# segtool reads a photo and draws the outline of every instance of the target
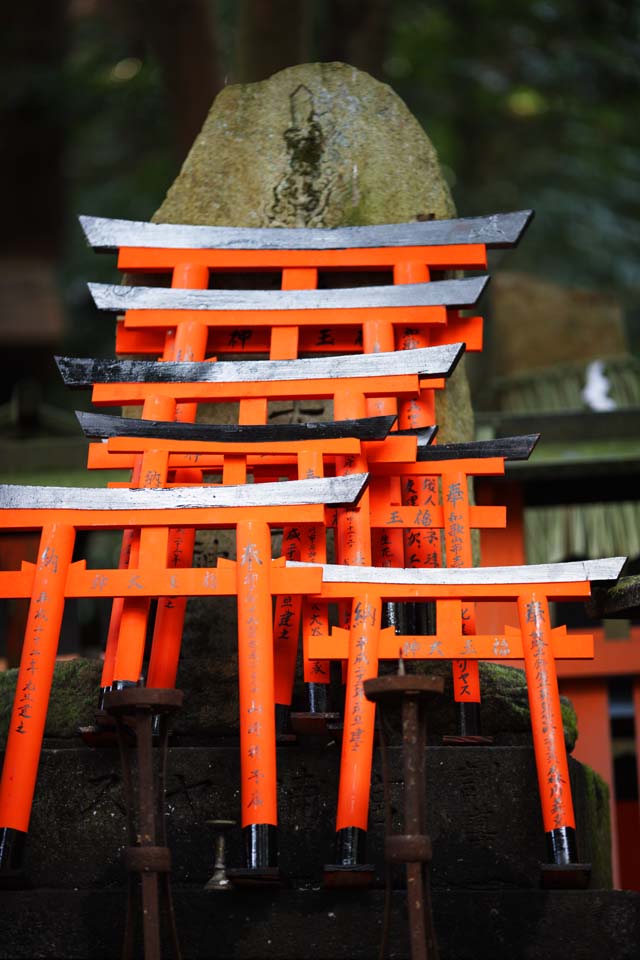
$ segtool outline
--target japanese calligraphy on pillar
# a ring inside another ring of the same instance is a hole
[[[546,830],[575,825],[574,821],[558,688],[551,642],[548,603],[532,594],[520,602],[520,617],[524,619],[523,632],[525,659],[527,670],[534,740],[537,744],[536,752],[539,758],[538,776]]]
[[[245,775],[250,787],[248,794],[242,799],[248,810],[256,810],[264,805],[261,786],[264,775],[260,768],[261,764],[261,741],[263,722],[263,706],[259,699],[259,686],[257,669],[260,620],[258,606],[258,568],[263,563],[256,545],[249,542],[244,548],[240,560],[240,565],[243,569],[242,578],[244,603],[242,612],[247,653],[248,671],[247,686],[249,695],[248,702],[245,706],[246,716],[246,752],[249,765],[244,765]]]
[[[445,537],[447,560],[447,566],[454,567],[464,567],[467,563],[468,547],[470,543],[470,536],[468,521],[467,493],[461,480],[452,480],[443,476],[443,499],[445,518]]]
[[[348,744],[352,752],[357,752],[360,748],[365,731],[363,711],[365,702],[363,681],[371,674],[371,660],[369,654],[370,637],[369,631],[377,628],[377,611],[373,605],[366,600],[359,599],[354,601],[352,612],[352,629],[356,635],[354,643],[355,647],[355,654],[352,665],[352,674],[350,678],[351,694],[350,699],[349,734]]]

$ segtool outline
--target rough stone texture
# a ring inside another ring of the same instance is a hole
[[[293,66],[260,83],[228,86],[219,94],[178,176],[152,220],[158,222],[260,227],[329,227],[401,222],[423,217],[446,218],[455,216],[455,208],[431,141],[400,99],[388,86],[342,62]],[[464,366],[460,366],[437,405],[442,441],[472,439],[473,423]],[[217,411],[216,420],[235,421],[232,408]],[[348,278],[353,285],[371,282],[371,278],[361,275]],[[328,407],[316,403],[316,417],[328,416]]]
[[[533,753],[531,747],[451,747],[439,745],[427,749],[426,801],[427,829],[433,844],[432,879],[435,888],[536,888],[539,881],[539,864],[546,856]],[[36,887],[108,887],[124,883],[122,857],[126,836],[119,758],[115,749],[92,750],[80,747],[44,750],[26,850],[26,871]],[[239,819],[239,745],[234,737],[203,746],[173,746],[169,752],[166,807],[168,839],[172,852],[174,882],[181,884],[205,884],[213,865],[213,833],[207,819]],[[298,744],[278,749],[280,866],[295,885],[318,885],[323,865],[332,859],[340,746],[338,741],[315,746]],[[599,845],[598,837],[608,832],[608,793],[581,763],[569,760],[580,856],[593,864],[592,888],[611,886],[609,846]],[[380,761],[377,750],[373,769],[367,857],[375,866],[379,882],[383,876],[384,799]],[[389,748],[393,830],[402,830],[402,774],[400,746]],[[229,836],[229,865],[242,863],[240,832],[236,827]],[[404,883],[402,871],[393,874],[395,887]]]
[[[434,891],[433,914],[441,960],[591,960],[637,960],[640,934],[640,893],[629,891],[518,891]],[[382,890],[350,892],[315,890],[211,894],[193,886],[173,889],[183,960],[357,960],[369,960],[379,955],[385,895]],[[35,957],[74,960],[111,960],[121,954],[125,897],[120,891],[64,891],[7,893],[0,918],[0,957],[10,960],[31,960]],[[397,891],[392,894],[389,956],[399,960],[410,960],[405,893]]]
[[[489,350],[492,376],[503,377],[564,363],[578,363],[597,358],[628,354],[621,304],[614,299],[598,292],[559,286],[520,272],[498,272],[491,279],[491,345]]]
[[[442,218],[454,215],[453,201],[440,171],[435,150],[406,106],[389,87],[343,63],[299,65],[279,72],[264,82],[226,87],[217,98],[173,186],[153,218],[157,222],[251,226],[322,226],[360,225],[411,220],[420,215]]]
[[[191,656],[183,659],[179,667],[178,686],[185,694],[184,707],[176,716],[173,728],[177,735],[202,738],[236,733],[238,726],[238,695],[236,653],[229,649],[236,622],[225,621],[223,613],[234,614],[233,608],[225,605],[220,618],[211,615],[217,604],[200,604],[194,621],[190,619],[187,627],[202,650],[213,649],[212,656]],[[482,727],[485,734],[492,736],[497,744],[529,744],[531,739],[529,706],[523,670],[481,662],[480,669],[482,696]],[[79,660],[56,663],[52,693],[45,734],[48,738],[62,740],[76,737],[78,727],[92,723],[96,706],[101,668],[100,662]],[[433,738],[456,732],[456,719],[452,693],[451,669],[448,660],[422,665],[422,671],[443,677],[445,683],[444,696],[431,701],[428,716],[428,731]],[[0,674],[0,744],[5,742],[17,674],[17,669]],[[577,720],[572,706],[566,698],[561,698],[565,738],[568,750],[573,750],[577,736]],[[300,684],[296,691],[299,709],[306,709],[303,690]]]
[[[78,726],[92,724],[96,708],[102,665],[99,661],[79,658],[68,661],[60,661],[56,663],[47,718],[45,735],[49,737],[64,738],[72,738],[77,736]],[[13,704],[13,700],[18,670],[12,669],[0,673],[0,743],[4,747]]]

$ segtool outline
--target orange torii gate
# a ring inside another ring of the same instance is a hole
[[[270,427],[273,436],[292,435],[290,441],[257,441],[258,434],[244,433],[256,437],[256,442],[243,444],[239,436],[227,443],[202,438],[206,432],[211,438],[220,433],[215,425],[150,424],[146,422],[78,413],[79,421],[91,435],[109,436],[106,442],[90,446],[89,467],[108,468],[128,466],[134,457],[155,454],[158,460],[154,474],[158,484],[168,485],[167,476],[193,465],[204,471],[220,471],[223,484],[230,465],[233,469],[233,482],[245,481],[248,470],[255,480],[276,479],[286,471],[290,478],[322,474],[341,455],[349,465],[362,455],[371,476],[369,528],[382,535],[380,558],[384,565],[401,566],[402,558],[385,556],[384,534],[393,530],[419,527],[414,536],[438,536],[443,529],[447,540],[453,539],[457,557],[463,549],[470,563],[470,529],[505,525],[505,508],[470,506],[467,491],[468,475],[500,475],[504,470],[504,459],[526,459],[538,435],[415,450],[417,437],[395,434],[376,440],[294,441],[290,426]],[[276,660],[282,668],[276,670],[276,705],[290,705],[297,648],[297,621],[290,608],[305,604],[305,600],[291,597],[288,605],[275,614]],[[307,600],[307,610],[303,620],[303,650],[304,678],[309,682],[327,682],[328,672],[326,663],[308,658],[306,651],[309,637],[323,632],[326,616],[317,600]],[[387,478],[396,475],[400,465],[422,483],[429,483],[432,495],[428,508],[395,505]],[[284,550],[286,558],[326,561],[324,530],[306,525],[288,525],[289,538],[297,550]],[[456,661],[455,679],[459,686],[458,699],[464,703],[479,699],[479,692],[473,686],[466,666]],[[158,677],[150,667],[148,683],[153,686],[172,686],[177,666],[177,650],[169,674]],[[361,432],[368,420],[353,421],[348,429],[354,434],[359,423]],[[471,612],[463,611],[464,628],[470,633]],[[437,488],[438,475],[444,479],[443,506]],[[333,429],[337,430],[345,421],[337,421]],[[241,432],[260,428],[236,428]],[[455,491],[455,505],[450,506]],[[335,515],[330,525],[338,523]]]
[[[327,504],[351,504],[362,495],[367,476],[213,488],[112,490],[0,486],[0,528],[42,531],[36,564],[23,564],[19,571],[0,572],[0,596],[31,598],[0,788],[0,867],[14,867],[16,847],[27,832],[65,599],[69,597],[121,597],[145,611],[148,598],[164,596],[238,596],[238,664],[239,668],[242,820],[249,870],[275,868],[277,821],[273,689],[272,595],[280,593],[314,593],[321,588],[317,572],[307,571],[300,579],[271,558],[271,526],[283,527],[294,515],[304,522],[323,523]],[[172,566],[169,556],[169,528],[235,528],[238,561],[220,561],[215,569]],[[133,523],[140,531],[137,565],[124,569],[87,569],[85,561],[72,562],[76,529],[124,529]],[[145,639],[136,633],[119,645],[114,679],[122,686],[135,685],[140,675]]]
[[[415,395],[424,381],[432,388],[443,386],[442,376],[449,376],[462,352],[462,344],[455,344],[403,354],[378,354],[367,357],[324,358],[296,361],[245,361],[238,363],[212,363],[111,361],[84,361],[61,358],[59,362],[66,384],[74,387],[95,385],[93,401],[100,404],[100,390],[110,391],[109,405],[124,403],[125,388],[118,383],[134,376],[141,379],[134,404],[143,404],[143,413],[151,397],[158,410],[160,404],[169,404],[176,408],[214,400],[240,400],[239,420],[241,424],[266,422],[268,399],[329,396],[334,398],[334,406],[343,408],[337,419],[354,419],[366,415],[365,400],[375,382],[377,392],[385,396]],[[176,604],[169,609],[163,600],[156,622],[157,634],[173,635],[175,644],[179,644],[184,612],[184,604]],[[103,690],[111,685],[110,675],[123,610],[119,610],[111,629],[102,682]],[[194,545],[179,534],[181,554],[189,561]],[[199,383],[185,381],[189,376],[199,378]],[[116,393],[122,397],[121,401],[113,399]],[[139,465],[135,476],[141,475]],[[121,561],[126,566],[126,554]]]
[[[440,562],[440,530],[444,530],[449,566],[472,565],[470,529],[505,525],[505,508],[470,506],[466,479],[474,475],[498,475],[503,473],[505,459],[527,459],[539,435],[434,447],[421,444],[415,464],[415,439],[395,434],[387,437],[384,443],[364,443],[366,466],[371,475],[369,525],[380,540],[378,554],[380,565],[402,566],[402,557],[392,555],[389,531],[408,528],[411,532],[410,543],[420,544],[420,537],[431,539],[435,566]],[[92,435],[110,436],[107,442],[91,446],[89,460],[91,467],[114,467],[113,457],[120,468],[131,464],[131,457],[154,450],[166,453],[166,474],[194,465],[205,470],[221,470],[224,483],[226,466],[225,453],[241,451],[240,438],[226,447],[203,438],[205,433],[214,438],[219,430],[215,425],[150,425],[140,421],[78,413],[79,420]],[[290,704],[297,645],[297,625],[300,605],[306,603],[308,613],[303,619],[304,680],[323,683],[329,677],[326,663],[310,659],[305,655],[309,636],[321,634],[326,617],[318,601],[290,597],[288,603],[276,613],[276,658],[282,657],[283,669],[276,671],[276,705]],[[307,475],[314,442],[308,442],[299,449],[293,441],[289,450],[264,442],[246,447],[245,468],[257,479],[277,479],[286,470],[291,479]],[[315,527],[287,527],[290,544],[296,548],[286,550],[287,559],[326,560],[324,537]],[[429,493],[425,507],[395,505],[388,478],[396,475],[401,462],[408,484],[416,483]],[[466,661],[454,660],[455,699],[464,705],[480,702],[480,688]],[[348,450],[343,441],[342,449],[321,444],[323,457],[341,452],[347,462],[361,453],[359,444]],[[475,633],[472,607],[461,611],[466,632]],[[157,681],[150,670],[149,685],[171,686],[171,677]],[[323,475],[323,466],[315,458],[311,467],[316,476]],[[270,430],[278,437],[292,429],[284,425]],[[443,478],[442,507],[438,490],[438,477]],[[477,731],[467,726],[460,733],[472,734]],[[154,439],[158,433],[166,434],[160,439]],[[307,454],[301,461],[302,448]]]
[[[106,442],[90,445],[89,468],[114,468],[113,459],[120,468],[140,458],[150,471],[155,487],[172,487],[172,477],[193,465],[205,474],[218,474],[222,484],[246,482],[248,473],[263,483],[262,468],[269,471],[268,480],[279,480],[285,472],[292,479],[307,479],[332,474],[337,457],[359,457],[372,464],[415,461],[417,438],[388,433],[395,418],[387,417],[329,423],[229,427],[212,424],[152,424],[148,422],[77,412],[78,418],[86,433],[107,437]],[[328,623],[322,603],[293,594],[286,594],[276,608],[274,620],[276,709],[290,708],[298,645],[297,627],[302,607],[304,624]],[[175,685],[180,645],[173,636],[154,635],[146,685],[153,687],[171,687]],[[325,525],[292,522],[286,527],[300,548],[294,553],[285,547],[284,555],[291,559],[326,561]],[[303,650],[304,678],[308,683],[328,683],[328,663],[310,660]],[[309,629],[302,632],[306,642]]]
[[[431,389],[445,385],[442,377],[450,375],[463,351],[461,343],[445,346],[363,356],[333,357],[278,361],[254,361],[205,363],[91,360],[67,358],[57,358],[65,384],[77,388],[93,387],[92,398],[97,405],[141,405],[150,394],[156,397],[169,397],[176,403],[240,400],[240,422],[267,422],[268,400],[333,397],[336,420],[352,420],[366,416],[366,397],[416,397],[425,383]],[[343,562],[371,562],[371,538],[367,509],[363,512],[342,510],[338,518],[339,560]],[[339,463],[337,472],[362,472],[367,470],[363,457],[349,457],[349,468]]]
[[[408,567],[471,567],[473,563],[471,529],[506,526],[506,511],[504,507],[480,508],[470,503],[469,482],[472,477],[503,475],[506,460],[527,460],[540,436],[533,435],[437,446],[425,445],[419,449],[418,462],[402,469],[405,491],[405,505],[388,510],[394,477],[387,464],[378,464],[371,488],[371,524],[384,538],[384,529],[381,522],[386,515],[388,525],[408,529],[406,562]],[[458,705],[458,742],[478,741],[480,730],[479,707],[481,695],[477,664],[454,658],[452,662],[454,698]],[[461,612],[464,631],[469,635],[476,633],[473,605],[466,605]],[[381,476],[389,477],[390,490],[385,494],[381,487]],[[392,550],[388,546],[389,566],[402,566],[393,560]],[[440,529],[444,537],[444,551],[441,544]]]
[[[532,210],[483,217],[347,228],[241,228],[158,224],[83,216],[79,218],[89,244],[98,251],[119,251],[118,267],[127,273],[169,275],[172,287],[217,287],[220,293],[225,274],[253,272],[265,275],[280,274],[282,290],[313,289],[324,285],[328,273],[356,271],[378,272],[392,276],[394,284],[418,284],[435,279],[443,271],[486,268],[488,249],[516,247],[532,218]],[[299,327],[296,316],[280,317],[251,316],[246,299],[243,306],[227,301],[233,312],[200,320],[208,326],[207,350],[211,354],[243,352],[268,355],[273,359],[294,357],[302,353],[347,353],[375,350],[377,313],[369,330],[362,323],[366,312],[338,319],[330,312],[306,318]],[[466,304],[445,298],[437,301],[449,311],[427,314],[412,311],[392,318],[398,334],[397,348],[440,344],[439,327],[448,320],[447,340],[464,340],[469,350],[480,349],[481,318],[462,318],[455,309]],[[157,316],[128,310],[119,327],[116,346],[119,353],[162,355],[181,323],[196,317],[174,312],[168,301]],[[176,282],[177,271],[186,277],[198,275],[198,282]],[[122,310],[116,287],[110,309]],[[96,287],[96,293],[104,303],[105,288]],[[395,344],[387,342],[376,349],[391,350]]]
[[[459,308],[475,304],[487,278],[439,282],[438,277],[443,271],[486,268],[488,249],[516,247],[534,214],[529,210],[485,217],[331,229],[241,228],[158,224],[80,216],[86,239],[97,250],[119,251],[118,268],[132,274],[170,276],[171,290],[94,284],[89,287],[100,309],[126,312],[118,327],[115,350],[130,355],[149,354],[175,360],[203,360],[206,352],[266,354],[273,359],[294,358],[302,354],[393,351],[461,341],[473,352],[482,349],[482,317],[461,317]],[[424,388],[418,396],[397,405],[395,399],[368,398],[367,413],[400,413],[400,427],[426,427],[436,421],[433,391]],[[389,287],[358,288],[354,290],[318,290],[332,272],[364,271],[390,274],[395,286],[409,285],[405,292]],[[235,292],[224,289],[224,275],[249,271],[263,275],[279,273],[282,291]],[[179,420],[195,420],[195,404],[180,404]],[[399,534],[392,532],[386,538],[400,552]],[[170,627],[179,634],[181,623],[174,610]],[[404,561],[417,550],[410,543]],[[428,565],[430,553],[427,549],[420,559]],[[465,726],[463,707],[459,726]]]
[[[339,880],[341,872],[361,869],[367,826],[375,706],[364,696],[363,681],[377,675],[379,658],[460,659],[472,662],[482,659],[524,659],[529,694],[533,739],[545,834],[551,866],[568,880],[584,878],[584,868],[578,865],[574,819],[555,665],[556,657],[593,657],[592,637],[567,636],[564,628],[552,629],[548,602],[589,596],[591,582],[617,579],[626,558],[518,567],[429,569],[357,568],[323,565],[322,598],[337,601],[351,599],[354,605],[349,632],[335,627],[330,636],[312,638],[309,655],[341,659],[348,655],[349,667],[336,827],[337,864],[327,868],[329,879]],[[433,636],[398,636],[393,628],[381,629],[381,606],[384,600],[436,600],[436,629]],[[521,629],[505,631],[504,636],[469,636],[463,632],[461,612],[463,604],[508,600],[517,603]],[[311,565],[288,561],[291,570]]]
[[[488,249],[516,247],[534,215],[531,210],[481,217],[340,228],[241,228],[160,224],[80,216],[87,242],[98,251],[118,251],[118,268],[138,276],[167,275],[174,290],[163,293],[154,288],[90,285],[91,292],[101,309],[126,312],[117,329],[116,352],[130,355],[151,354],[166,359],[199,360],[225,352],[265,354],[274,359],[294,358],[303,354],[393,351],[464,341],[468,351],[482,350],[482,317],[461,317],[460,307],[475,305],[487,278],[439,282],[444,271],[486,269]],[[397,405],[395,399],[368,398],[365,410],[370,414],[399,413],[401,428],[428,427],[436,421],[433,391],[424,388],[418,396]],[[399,300],[392,287],[359,288],[355,291],[319,290],[333,274],[347,271],[387,273],[395,285],[409,285]],[[279,274],[281,291],[299,291],[294,297],[274,291],[233,292],[223,289],[226,276],[248,271],[264,276]],[[395,553],[401,551],[399,532],[386,535]],[[195,404],[180,406],[191,413],[176,418],[195,420]],[[421,565],[429,565],[430,550],[417,551]],[[404,564],[416,553],[415,543],[407,545]],[[463,705],[458,725],[468,726]],[[184,295],[175,287],[201,291]],[[181,629],[174,616],[174,633]]]

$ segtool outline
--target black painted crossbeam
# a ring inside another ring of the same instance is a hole
[[[76,416],[84,433],[88,438],[99,439],[114,437],[152,437],[169,440],[192,440],[242,444],[287,441],[322,440],[344,438],[352,438],[364,440],[381,440],[385,439],[397,418],[393,415],[340,421],[325,421],[253,425],[189,423],[128,418],[86,412],[76,411]]]
[[[121,247],[188,249],[267,250],[328,250],[417,246],[438,246],[458,244],[483,244],[491,248],[515,247],[533,217],[533,210],[524,210],[480,217],[410,222],[406,223],[333,228],[259,228],[225,227],[161,224],[86,216],[79,218],[88,243],[97,250],[114,250]]]
[[[417,459],[422,462],[451,460],[456,459],[481,459],[501,457],[507,460],[527,460],[540,437],[540,433],[527,435],[491,439],[487,440],[436,445],[418,445],[418,454]]]
[[[405,351],[279,361],[201,362],[165,362],[55,357],[66,386],[83,389],[98,383],[238,383],[280,381],[336,380],[360,377],[375,378],[396,375],[418,375],[426,377],[441,377],[450,375],[464,351],[464,344],[457,343]]]

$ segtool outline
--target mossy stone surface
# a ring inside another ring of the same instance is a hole
[[[343,62],[292,66],[259,83],[229,86],[219,94],[178,176],[153,218],[156,222],[258,227],[331,227],[402,222],[425,218],[451,218],[457,213],[432,142],[400,98],[388,86]],[[473,439],[473,422],[467,378],[462,364],[436,400],[441,442]],[[284,413],[278,420],[329,418],[332,410],[328,403],[317,405],[316,417],[300,416],[295,403],[289,417]],[[214,415],[216,422],[235,422],[236,410],[229,405],[217,404]],[[349,285],[371,283],[370,275],[349,276]]]
[[[588,765],[582,764],[583,787],[576,799],[576,814],[583,820],[583,832],[589,836],[589,852],[594,875],[599,877],[603,888],[609,888],[613,885],[611,839],[610,789],[608,785],[601,776]]]
[[[176,734],[202,738],[238,731],[238,692],[236,655],[220,644],[215,656],[182,658],[177,684],[185,693],[184,705],[171,725]],[[498,743],[528,743],[530,739],[530,717],[525,678],[522,670],[495,664],[480,663],[482,699],[481,715],[483,732],[494,737]],[[78,726],[92,724],[97,703],[101,666],[100,661],[80,659],[58,662],[56,666],[45,734],[48,738],[63,739],[77,737]],[[445,682],[444,695],[433,700],[428,712],[428,731],[432,738],[456,732],[456,722],[450,664],[446,661],[421,664],[421,672],[443,677]],[[10,670],[0,675],[0,745],[4,745],[18,670]],[[565,739],[568,750],[573,750],[577,737],[576,715],[569,700],[563,697],[561,701]],[[301,709],[305,709],[302,686],[297,691]]]
[[[157,222],[263,227],[268,226],[329,227],[410,221],[420,217],[446,218],[456,215],[452,199],[439,167],[436,149],[403,102],[388,86],[344,63],[315,63],[290,67],[259,83],[228,86],[218,95],[179,175],[153,219]]]
[[[101,661],[79,658],[67,661],[57,661],[55,668],[44,736],[52,738],[70,738],[76,736],[79,726],[93,723],[97,702],[102,666]],[[18,672],[17,668],[0,673],[0,745],[4,747],[8,731]]]

